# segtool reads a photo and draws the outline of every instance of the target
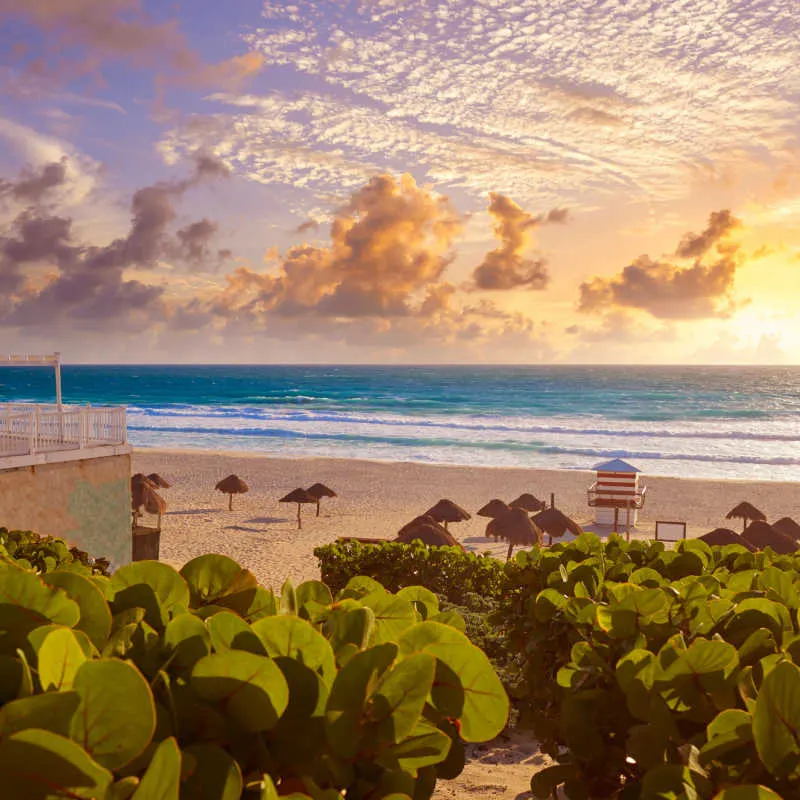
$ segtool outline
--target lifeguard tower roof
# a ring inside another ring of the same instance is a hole
[[[617,458],[612,460],[595,465],[592,469],[597,472],[612,473],[639,473],[642,471],[634,466],[620,459]]]

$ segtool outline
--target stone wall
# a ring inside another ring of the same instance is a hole
[[[97,557],[108,557],[116,567],[130,562],[132,546],[130,499],[130,454],[42,464],[0,471],[0,527],[33,531],[42,535],[57,536]]]

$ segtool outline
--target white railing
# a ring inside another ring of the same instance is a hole
[[[123,445],[127,442],[126,409],[121,407],[64,406],[29,404],[0,404],[0,457],[18,456],[112,445]]]

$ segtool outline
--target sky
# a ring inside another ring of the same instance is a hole
[[[61,352],[66,362],[337,363],[593,363],[800,364],[800,21],[793,0],[232,0],[0,0],[0,352]]]

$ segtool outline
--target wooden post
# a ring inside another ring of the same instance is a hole
[[[297,512],[298,530],[302,529],[301,512],[301,505],[299,502],[297,505]]]
[[[554,493],[551,493],[550,498],[550,508],[554,508],[555,507],[554,498]]]
[[[615,506],[614,509],[614,533],[618,533],[619,510],[617,506]]]
[[[630,515],[631,509],[629,500],[626,503],[626,536],[628,543],[630,540]]]

